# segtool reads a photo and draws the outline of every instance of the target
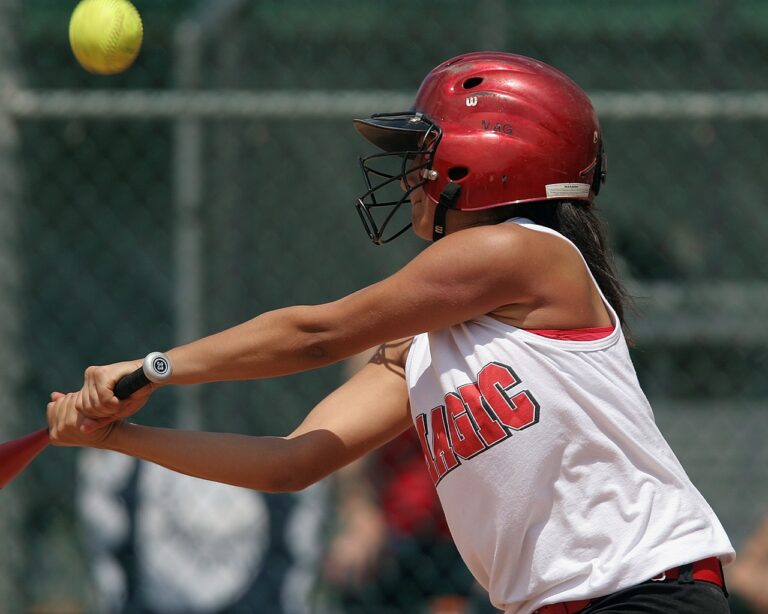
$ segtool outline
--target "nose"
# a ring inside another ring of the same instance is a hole
[[[403,191],[406,191],[416,185],[420,182],[423,170],[421,164],[421,160],[415,159],[400,179],[400,186]]]

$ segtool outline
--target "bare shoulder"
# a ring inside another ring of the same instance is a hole
[[[445,274],[455,287],[475,289],[475,295],[487,297],[487,301],[475,303],[486,308],[484,312],[516,326],[531,328],[564,328],[590,325],[600,319],[593,312],[602,312],[602,302],[591,281],[588,270],[578,250],[561,236],[512,223],[495,224],[465,229],[449,235],[433,246],[434,250],[430,257],[436,262],[451,262],[450,272]],[[583,318],[576,318],[573,314],[588,314]],[[460,291],[454,290],[454,296],[461,296]]]
[[[423,251],[421,257],[425,260],[448,262],[456,275],[463,273],[476,279],[485,278],[494,281],[522,280],[526,275],[548,273],[557,262],[579,260],[577,251],[562,237],[549,233],[530,229],[515,223],[500,223],[467,228],[448,235]]]
[[[379,348],[374,359],[380,362],[363,369],[369,374],[382,371],[373,367],[383,365],[392,370],[403,370],[412,337],[418,334],[441,329],[504,309],[504,316],[514,323],[521,322],[535,308],[545,302],[560,301],[569,290],[564,285],[577,269],[578,254],[567,242],[553,235],[523,228],[516,224],[503,223],[459,230],[430,245],[403,267],[387,278],[329,304],[313,308],[315,328],[321,330],[326,339],[323,350],[330,355],[343,354],[351,348],[356,352],[375,346]],[[510,316],[509,306],[514,306],[515,312]],[[583,284],[581,280],[567,282]]]
[[[519,255],[527,253],[531,249],[543,249],[552,250],[569,249],[569,245],[563,238],[553,234],[527,228],[519,224],[511,223],[497,223],[499,224],[484,225],[468,228],[448,235],[439,241],[431,245],[425,252],[432,250],[467,250],[471,245],[473,252],[485,252],[502,253],[512,255]]]

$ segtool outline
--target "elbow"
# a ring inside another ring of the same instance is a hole
[[[302,349],[304,355],[313,363],[320,365],[330,364],[339,359],[333,356],[331,349],[331,344],[325,334],[308,332],[305,336]]]
[[[307,488],[316,482],[318,480],[310,480],[302,479],[296,476],[288,476],[281,479],[273,480],[267,487],[255,488],[255,490],[276,494],[279,493],[293,493],[301,491]]]
[[[267,486],[259,485],[253,489],[269,493],[293,493],[301,491],[316,483],[320,479],[308,479],[304,477],[296,475],[285,476],[271,480]]]
[[[293,308],[295,316],[295,329],[299,334],[298,338],[299,352],[312,364],[318,366],[328,365],[344,359],[360,351],[350,346],[349,332],[342,319],[337,315],[333,313],[329,305],[305,306]]]
[[[349,358],[367,349],[370,345],[366,343],[360,343],[351,339],[347,332],[340,329],[336,329],[319,332],[306,333],[303,345],[303,352],[306,358],[317,367],[329,365]]]
[[[291,493],[300,491],[305,489],[322,479],[326,475],[319,470],[317,463],[308,462],[302,455],[299,450],[295,450],[291,440],[282,440],[287,443],[284,455],[274,463],[273,469],[267,479],[263,482],[253,485],[254,490],[272,493]]]

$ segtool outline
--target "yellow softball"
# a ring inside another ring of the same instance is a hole
[[[128,68],[138,55],[143,37],[143,28],[141,18],[136,8],[127,0],[82,0],[76,7],[72,14],[69,25],[69,33],[70,45],[77,60],[81,66],[90,72],[100,74],[116,74]]]

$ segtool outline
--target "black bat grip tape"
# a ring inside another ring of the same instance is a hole
[[[166,380],[171,376],[172,370],[171,362],[167,356],[160,352],[153,352],[146,356],[141,367],[130,373],[122,377],[117,383],[113,391],[116,397],[122,400],[127,398],[140,389],[152,382],[160,383]]]
[[[114,393],[117,398],[122,400],[127,398],[137,391],[150,383],[142,368],[139,368],[134,371],[122,377],[115,386]]]

